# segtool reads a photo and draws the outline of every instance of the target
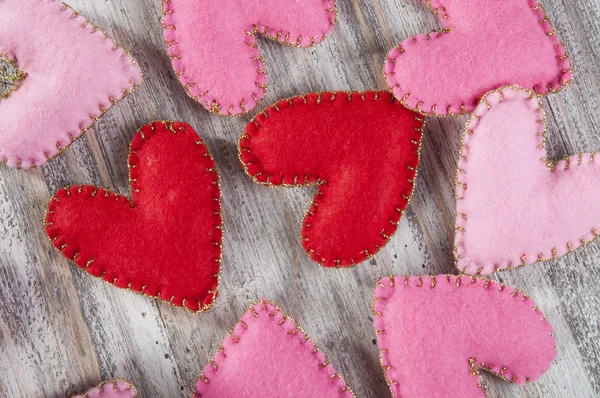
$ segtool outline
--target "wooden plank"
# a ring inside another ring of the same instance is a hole
[[[465,118],[428,119],[419,177],[412,203],[391,243],[371,261],[349,270],[325,270],[310,261],[299,244],[300,222],[314,192],[310,189],[271,189],[255,185],[245,176],[237,157],[237,140],[252,115],[278,99],[317,90],[386,88],[381,66],[389,49],[402,39],[440,27],[435,18],[419,0],[339,1],[339,24],[327,40],[309,51],[290,48],[262,39],[258,42],[267,64],[269,88],[265,102],[248,116],[229,120],[210,115],[185,95],[175,78],[162,42],[160,3],[74,0],[69,4],[102,27],[134,55],[144,70],[144,83],[137,92],[110,110],[87,135],[41,169],[23,172],[0,166],[0,397],[62,396],[81,391],[105,378],[128,377],[137,384],[141,397],[190,395],[198,375],[229,330],[252,301],[264,297],[277,301],[314,339],[360,397],[389,397],[379,362],[370,309],[374,284],[381,275],[454,273],[451,253],[454,225],[454,179],[460,135]],[[193,125],[206,139],[220,169],[223,191],[225,237],[221,294],[212,313],[196,315],[112,287],[78,270],[55,251],[45,236],[41,222],[47,200],[56,189],[68,184],[97,184],[129,194],[126,157],[131,138],[139,126],[153,119],[183,120]],[[497,275],[496,279],[528,291],[547,314],[555,328],[560,358],[538,382],[519,388],[490,377],[490,397],[588,397],[600,395],[600,324],[600,285],[594,282],[600,277],[599,245],[595,243],[564,258]],[[600,118],[595,109],[599,103],[600,59],[600,5],[596,2],[547,0],[543,2],[575,62],[576,80],[572,86],[548,99],[549,151],[554,158],[600,148],[600,138],[595,134]]]

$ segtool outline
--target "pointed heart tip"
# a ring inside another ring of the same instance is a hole
[[[301,328],[278,306],[266,298],[252,304],[233,328],[223,342],[212,359],[203,370],[196,385],[194,396],[201,396],[206,398],[267,396],[280,397],[325,397],[350,398],[354,396],[342,377],[333,367],[323,353]]]
[[[136,387],[129,381],[125,379],[114,379],[105,381],[88,391],[83,395],[78,395],[72,398],[138,398],[138,393]]]

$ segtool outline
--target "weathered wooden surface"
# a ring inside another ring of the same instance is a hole
[[[299,243],[300,222],[313,193],[312,189],[270,189],[253,184],[245,175],[237,159],[236,142],[249,118],[276,99],[318,90],[386,88],[381,69],[387,51],[405,37],[439,28],[435,18],[419,0],[339,0],[339,24],[326,42],[306,51],[263,40],[259,42],[268,70],[270,86],[264,103],[246,117],[228,120],[211,115],[187,97],[175,79],[162,43],[159,1],[71,0],[71,5],[107,31],[135,56],[145,73],[145,81],[138,91],[110,110],[87,135],[41,169],[22,171],[0,168],[0,397],[50,397],[74,394],[111,377],[127,377],[137,385],[141,397],[188,397],[201,370],[250,302],[263,297],[277,301],[316,340],[359,397],[389,397],[379,364],[370,311],[374,283],[381,276],[392,274],[423,274],[454,273],[451,251],[454,223],[453,185],[460,131],[465,118],[428,119],[420,173],[414,198],[391,243],[371,261],[349,270],[326,270],[308,260]],[[196,315],[110,286],[78,270],[53,249],[43,231],[42,220],[46,203],[54,191],[68,184],[96,184],[129,194],[126,158],[129,142],[138,127],[153,119],[183,120],[193,125],[208,142],[222,175],[225,235],[221,294],[212,313]],[[498,275],[498,279],[529,292],[554,324],[560,356],[549,372],[534,384],[519,388],[489,377],[490,397],[591,397],[600,395],[600,283],[600,246],[595,243],[564,258]],[[554,158],[600,149],[598,104],[600,93],[600,5],[595,0],[543,1],[575,64],[575,84],[548,99],[549,149]]]

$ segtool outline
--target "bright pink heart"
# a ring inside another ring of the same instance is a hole
[[[197,383],[193,397],[212,398],[236,398],[240,397],[267,398],[277,397],[282,398],[350,398],[354,396],[341,377],[314,343],[279,307],[266,300],[261,300],[250,307],[233,329],[218,350],[214,357],[204,369]]]
[[[561,256],[595,239],[600,231],[600,185],[600,160],[593,154],[581,154],[556,162],[548,161],[545,146],[545,115],[539,99],[531,90],[507,86],[486,95],[467,124],[458,166],[457,187],[457,213],[455,247],[456,264],[460,270],[470,274],[482,273],[487,274],[500,270],[520,266]]]
[[[138,396],[136,388],[127,380],[119,379],[106,381],[91,389],[84,395],[75,396],[74,398],[137,398]]]
[[[0,100],[0,161],[7,162],[8,166],[26,168],[40,165],[61,152],[75,139],[88,130],[113,104],[127,95],[141,82],[141,71],[129,54],[97,27],[60,1],[52,0],[2,0],[0,4],[0,54],[5,54],[26,76],[10,97]]]
[[[304,0],[300,1],[264,0],[232,0],[210,1],[186,0],[163,0],[163,21],[164,37],[173,66],[180,81],[189,95],[210,111],[223,116],[244,114],[255,107],[263,98],[267,87],[267,78],[264,63],[256,43],[256,33],[288,45],[302,47],[309,47],[323,40],[336,23],[337,13],[335,0]]]
[[[374,320],[382,366],[393,397],[411,398],[432,397],[449,397],[472,398],[487,396],[484,382],[480,375],[480,368],[506,380],[518,384],[536,380],[540,374],[549,369],[551,361],[556,357],[555,342],[551,326],[544,315],[530,298],[521,292],[495,282],[476,277],[444,275],[435,276],[382,278],[377,284],[373,306]]]
[[[565,48],[558,38],[544,10],[537,0],[426,0],[427,4],[441,20],[444,27],[442,31],[417,36],[404,41],[390,51],[384,69],[388,82],[396,97],[408,107],[423,113],[439,115],[453,115],[472,112],[478,101],[486,92],[504,85],[516,83],[542,94],[558,91],[571,82],[573,75]]]

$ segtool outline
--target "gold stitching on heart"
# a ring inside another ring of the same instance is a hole
[[[275,185],[270,182],[271,176],[267,176],[266,182],[262,182],[257,179],[262,173],[251,174],[248,169],[252,162],[248,163],[244,162],[241,157],[242,152],[250,153],[249,149],[242,146],[242,141],[251,138],[244,132],[238,141],[238,158],[246,173],[255,183],[274,188],[283,187],[287,188],[310,187],[316,186],[317,190],[311,203],[306,210],[301,226],[300,237],[301,243],[309,240],[303,236],[304,227],[311,227],[306,221],[307,216],[313,216],[318,206],[317,199],[322,193],[319,188],[328,182],[320,179],[313,182],[306,182],[308,175],[301,177],[305,182],[297,183],[299,176],[294,174],[293,178],[294,184],[283,183]],[[372,91],[338,91],[334,92],[318,92],[316,105],[322,104],[325,95],[332,94],[328,99],[334,102],[339,95],[346,95],[348,101],[358,98],[363,101],[368,100],[364,95]],[[415,182],[418,175],[418,169],[407,165],[407,169],[414,172],[413,178],[407,180],[411,187],[410,195],[401,194],[402,199],[407,202],[404,209],[396,208],[401,220],[412,199],[416,186]],[[289,102],[290,106],[301,105],[309,103],[305,95],[300,95],[281,100],[266,109],[261,113],[265,118],[269,118],[268,110],[273,109],[277,112],[281,111],[277,105],[283,102]],[[417,156],[417,164],[420,164],[420,157],[423,140],[422,139],[426,124],[425,117],[415,116],[415,120],[422,124],[422,128],[414,128],[421,136],[420,141],[410,140],[415,147],[414,152]],[[385,241],[383,245],[377,244],[374,252],[370,252],[368,248],[364,250],[366,258],[358,263],[366,262],[377,254],[392,239],[393,235],[388,235],[382,230],[381,234]],[[369,100],[378,101],[382,94],[390,94],[389,103],[393,103],[398,100],[388,91],[374,91],[374,97]],[[305,250],[311,259],[323,266],[328,260],[322,257],[320,262],[313,259],[314,249]],[[356,267],[357,263],[351,257],[349,268]],[[335,259],[336,268],[341,268],[341,259]],[[395,233],[399,222],[389,219],[390,223],[396,226]],[[251,121],[256,127],[260,126],[255,117]],[[302,99],[302,103],[294,103],[298,99]],[[284,175],[282,181],[291,176]]]
[[[56,142],[55,146],[59,152],[52,155],[48,150],[43,151],[44,157],[46,157],[46,162],[62,154],[67,148],[84,135],[87,131],[91,129],[110,107],[126,97],[130,94],[136,91],[139,85],[131,78],[129,88],[122,89],[122,96],[115,98],[109,95],[108,99],[111,103],[106,109],[102,104],[98,104],[98,115],[90,114],[89,117],[92,122],[84,126],[82,121],[78,126],[80,131],[79,135],[74,136],[72,132],[67,132],[70,142],[66,143]],[[93,34],[98,31],[102,33],[106,39],[112,42],[112,51],[122,50],[124,56],[128,57],[134,65],[138,65],[133,56],[105,31],[89,20],[85,20],[81,25],[84,30],[88,25],[92,28],[89,33]],[[60,11],[71,13],[72,20],[82,15],[80,13],[62,1],[63,6]],[[21,168],[22,159],[17,159],[17,169]],[[5,163],[9,160],[0,156],[0,163]],[[32,159],[32,168],[39,166]],[[143,80],[143,72],[140,68],[140,80]],[[1,99],[6,97],[0,96]]]
[[[242,320],[247,312],[251,312],[254,318],[258,318],[259,313],[253,308],[258,305],[262,305],[260,311],[264,312],[268,311],[268,304],[276,308],[272,312],[268,312],[269,317],[273,317],[279,312],[283,315],[277,325],[282,326],[286,321],[290,321],[293,325],[294,329],[288,332],[288,335],[296,335],[300,340],[300,344],[311,343],[313,347],[312,354],[322,353],[325,358],[325,362],[315,364],[319,370],[324,369],[331,365],[325,354],[309,336],[303,329],[299,327],[296,323],[289,315],[285,313],[283,309],[276,304],[268,300],[264,299],[252,303],[235,326],[228,332],[228,336],[236,343],[240,341],[242,334],[238,336],[233,334],[239,323],[242,326],[245,332],[248,328],[247,324]],[[338,391],[341,395],[346,392],[350,392],[353,398],[356,398],[355,394],[347,384],[342,376],[338,372],[328,376],[329,379],[339,378],[345,386]],[[202,372],[197,380],[209,385],[210,380]],[[208,362],[216,372],[219,368],[215,361],[216,355]],[[227,354],[225,349],[221,343],[217,349],[216,353],[222,350],[226,360]],[[193,398],[199,398],[202,396],[194,389]]]
[[[436,112],[437,104],[432,105],[431,110],[424,110],[419,107],[424,103],[420,100],[414,108],[407,105],[405,101],[413,94],[407,92],[403,97],[398,99],[406,108],[414,111],[426,116],[430,115],[435,116],[457,116],[472,113],[466,109],[465,103],[460,105],[461,112],[457,113],[451,111],[452,105],[448,105],[445,113],[440,113]],[[541,93],[539,85],[535,85],[532,89],[537,95],[546,95],[559,92],[572,83],[574,72],[572,62],[569,62],[569,69],[561,69],[562,75],[569,73],[573,76],[568,80],[563,80],[562,76],[559,79],[560,87],[554,90],[549,83],[547,86],[547,92]],[[541,11],[545,17],[538,20],[544,30],[545,36],[555,36],[556,32],[543,5],[538,1],[535,6],[529,6],[533,12]],[[441,19],[449,19],[451,16],[446,13],[446,9],[442,7],[435,8],[432,3],[432,0],[427,0],[426,3],[431,12]],[[561,40],[555,45],[557,54],[556,57],[557,61],[561,62],[569,57],[567,49],[563,42]],[[397,58],[405,52],[401,42],[395,48],[399,53],[393,58],[387,57],[384,63],[383,72],[384,79],[388,80],[385,70],[387,63],[395,63]],[[446,28],[432,32],[426,34],[427,40],[436,39],[452,31],[453,27],[446,27]],[[394,89],[399,88],[399,82],[391,88],[393,94]],[[561,47],[564,51],[562,56],[558,51]],[[412,39],[417,41],[418,36],[413,36]],[[394,70],[389,75],[395,75]],[[546,24],[548,24],[548,29],[546,29]]]
[[[99,276],[92,275],[106,283],[133,293],[157,299],[194,314],[208,311],[212,308],[217,297],[220,286],[220,277],[222,269],[222,247],[223,233],[221,233],[221,242],[212,242],[219,250],[219,257],[213,259],[219,266],[217,273],[211,275],[217,282],[214,290],[209,290],[208,294],[212,297],[210,303],[204,305],[198,300],[198,310],[194,310],[189,307],[187,298],[182,298],[182,305],[173,304],[175,296],[171,296],[168,300],[162,297],[160,290],[153,296],[144,292],[147,285],[143,285],[140,291],[132,289],[132,282],[128,283],[126,287],[117,286],[118,277],[111,280],[105,278],[105,271]],[[131,177],[132,169],[137,168],[137,161],[131,161],[131,154],[137,153],[131,148],[135,139],[135,135],[139,135],[143,143],[149,138],[141,132],[144,127],[149,126],[155,134],[155,123],[164,124],[166,128],[174,134],[178,133],[173,125],[174,121],[170,120],[155,120],[143,126],[137,131],[132,140],[127,158],[129,173],[129,181],[131,192],[140,192],[140,187],[136,187],[137,179]],[[219,216],[220,222],[215,224],[214,228],[223,231],[222,209],[220,176],[216,167],[205,171],[215,174],[216,180],[211,184],[218,185],[220,195],[212,197],[214,209],[213,214]],[[69,246],[65,243],[60,247],[55,246],[55,241],[60,237],[59,233],[52,237],[47,234],[52,246],[66,258],[74,263],[79,268],[85,270],[96,261],[92,257],[83,267],[75,262],[82,252],[76,252],[70,257],[62,251]],[[126,200],[133,209],[136,205],[131,198],[108,189],[95,187],[95,189],[88,195],[95,198],[99,193],[106,198],[113,196],[115,200]],[[44,220],[44,224],[46,231],[49,226],[53,226],[51,205],[53,201],[61,202],[55,193],[47,205]],[[77,191],[71,191],[76,186],[67,186],[56,192],[64,191],[68,197],[74,193],[83,194],[83,185],[79,185]],[[201,137],[194,144],[200,146],[204,146],[206,150],[204,157],[209,157],[214,160],[207,145]],[[180,132],[186,132],[181,127]]]
[[[265,61],[261,54],[255,39],[258,34],[285,45],[300,48],[307,48],[301,45],[302,39],[301,35],[291,42],[289,33],[282,37],[282,31],[274,32],[270,32],[269,26],[260,27],[254,23],[251,28],[245,31],[246,35],[254,40],[250,42],[245,42],[246,45],[255,49],[257,54],[250,58],[257,63],[256,75],[265,74]],[[204,91],[195,96],[190,93],[189,87],[197,87],[197,84],[185,77],[186,83],[183,87],[188,96],[202,105],[210,112],[219,116],[234,117],[239,117],[246,114],[251,110],[246,110],[243,98],[239,105],[243,112],[239,114],[233,114],[233,105],[228,106],[227,114],[221,113],[223,106],[215,101],[211,103],[201,101],[201,98],[207,95],[209,91]],[[163,29],[177,30],[175,25],[169,25],[164,23],[164,17],[174,14],[175,10],[171,4],[171,0],[162,0],[163,8],[163,21],[161,24]],[[167,53],[171,61],[183,58],[177,52],[177,48],[178,42],[163,40],[167,49]],[[255,102],[255,107],[261,103],[268,87],[268,76],[265,76],[265,83],[254,82],[258,89],[262,90],[264,96],[260,99],[256,97],[257,93],[253,93],[252,96]],[[338,16],[337,0],[334,0],[334,6],[325,10],[334,16],[329,20],[332,26],[336,24]],[[177,70],[172,63],[173,69],[178,79],[185,75],[185,70]],[[308,48],[315,46],[317,42],[315,37],[310,37],[311,44]],[[327,35],[325,33],[321,41],[326,39]]]
[[[482,389],[486,398],[489,398],[487,386],[483,377],[481,374],[480,369],[500,378],[504,381],[513,384],[514,380],[506,378],[504,375],[508,369],[506,366],[502,366],[499,373],[493,372],[489,366],[482,362],[478,364],[474,356],[469,359],[470,375],[479,377],[479,382],[477,386]],[[488,290],[492,284],[498,287],[500,292],[504,292],[507,285],[479,276],[458,275],[446,274],[444,278],[447,283],[452,283],[452,278],[456,278],[456,288],[475,283],[479,280],[485,282],[483,288]],[[434,289],[439,283],[436,275],[421,275],[413,277],[403,276],[403,285],[406,287],[413,287],[420,288],[427,285]],[[383,317],[383,313],[379,311],[375,311],[375,302],[385,302],[386,299],[377,296],[377,287],[386,288],[393,288],[395,285],[395,275],[389,276],[387,285],[380,280],[376,283],[376,287],[373,294],[372,307],[372,312],[373,316]],[[400,383],[389,378],[387,372],[395,368],[390,364],[386,364],[382,356],[389,350],[380,348],[380,363],[383,370],[386,382],[393,396],[392,385]],[[515,289],[511,294],[512,297],[522,296],[520,301],[524,302],[531,298],[525,292],[519,289]],[[415,286],[409,286],[410,277],[419,280]],[[375,330],[376,336],[387,334],[387,330]],[[423,284],[423,278],[430,278],[430,284]],[[540,307],[536,306],[531,309],[536,312],[541,312]],[[540,320],[544,322],[548,322],[548,318],[544,315]],[[527,384],[531,381],[531,376],[525,376]],[[553,333],[548,334],[553,338]],[[556,348],[556,342],[553,347]]]
[[[538,136],[540,141],[537,147],[545,150],[546,142],[546,113],[541,101],[541,94],[537,94],[530,89],[509,85],[492,90],[484,95],[467,122],[466,127],[461,137],[459,155],[460,159],[467,161],[465,153],[468,146],[465,142],[465,136],[475,134],[470,125],[475,120],[479,120],[483,116],[477,115],[477,110],[480,104],[486,104],[486,113],[493,107],[486,100],[490,94],[500,94],[500,104],[504,99],[503,90],[510,90],[528,93],[527,101],[536,98],[538,105],[536,111],[539,115],[537,122],[539,126]],[[498,264],[494,264],[494,269],[493,273],[504,272],[551,260],[558,258],[557,247],[552,247],[550,251],[552,256],[547,258],[541,253],[535,254],[523,253],[520,258],[520,263],[513,264],[509,261],[505,261],[506,267],[500,268]],[[593,163],[595,156],[598,152],[581,152],[560,160],[551,160],[546,157],[540,159],[551,173],[557,170],[566,170],[574,166],[580,166],[583,162],[583,155],[589,155],[588,163]],[[453,247],[454,264],[458,267],[458,262],[463,257],[458,254],[458,243],[456,236],[465,232],[465,227],[460,227],[459,222],[461,218],[467,221],[468,215],[461,213],[456,215],[455,224],[455,239]],[[600,235],[593,226],[589,231],[594,235],[589,241],[580,236],[579,241],[574,242],[569,241],[565,243],[568,251],[564,255],[568,254],[577,248],[586,246],[596,240]],[[467,190],[467,183],[461,179],[461,175],[467,172],[458,166],[455,178],[455,199],[459,201],[464,199],[458,196],[459,186],[463,192]],[[538,256],[535,261],[526,261],[529,255]],[[484,268],[480,267],[477,271],[477,275],[481,274]],[[462,275],[464,270],[458,269]]]
[[[28,74],[18,68],[16,59],[11,59],[6,51],[0,57],[0,100],[7,98],[14,92],[18,90]]]
[[[121,381],[127,383],[131,387],[126,390],[130,389],[134,391],[134,395],[133,398],[138,398],[138,392],[136,388],[132,382],[126,379],[122,378],[114,378],[116,379],[107,380],[92,388],[92,389],[96,388],[100,388],[101,392],[103,392],[105,387],[108,386],[112,386],[113,391],[117,392],[117,382]],[[88,394],[86,393],[82,395],[84,398],[88,398]],[[82,396],[80,395],[76,395],[75,397],[78,396]]]

